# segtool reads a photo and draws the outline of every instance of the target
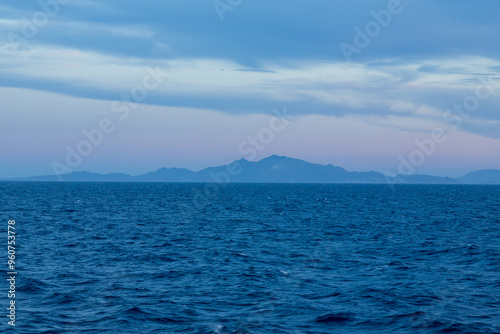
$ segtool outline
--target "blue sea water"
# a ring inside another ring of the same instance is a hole
[[[231,184],[219,189],[202,184],[91,183],[0,183],[1,214],[5,232],[8,219],[16,219],[17,263],[16,332],[27,333],[479,333],[500,333],[500,186],[397,185],[392,189],[386,185],[329,185]],[[4,282],[4,293],[0,294],[1,308],[6,315],[8,285]],[[8,331],[7,319],[3,314],[2,329]]]

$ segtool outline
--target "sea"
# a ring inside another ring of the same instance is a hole
[[[7,229],[9,220],[15,220],[15,326],[9,325],[9,282],[5,280],[0,295],[1,332],[35,333],[310,333],[500,333],[500,186],[460,185],[274,184],[130,183],[78,183],[2,182],[0,188],[2,266],[8,279]]]

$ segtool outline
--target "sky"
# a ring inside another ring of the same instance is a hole
[[[405,0],[314,0],[200,0],[138,1],[48,0],[21,2],[8,0],[0,4],[0,178],[22,177],[84,171],[103,173],[120,172],[137,175],[164,167],[181,167],[197,170],[243,158],[255,161],[275,153],[322,164],[331,164],[355,171],[377,171],[391,175],[401,173],[461,176],[472,170],[500,168],[500,2],[492,0],[465,1]]]

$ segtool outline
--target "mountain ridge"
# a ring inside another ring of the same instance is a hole
[[[66,182],[202,182],[265,183],[369,183],[374,184],[385,183],[396,184],[400,183],[413,184],[500,184],[500,170],[491,169],[474,171],[458,178],[414,174],[410,175],[398,175],[394,177],[390,177],[375,171],[366,172],[348,171],[341,167],[330,164],[324,165],[308,162],[304,160],[283,156],[273,155],[257,161],[250,161],[243,158],[222,166],[208,167],[196,172],[185,168],[161,168],[155,171],[136,176],[132,176],[122,173],[116,173],[102,174],[83,171],[77,171],[62,175],[45,175],[22,178],[1,179],[0,181],[43,182],[61,181]]]

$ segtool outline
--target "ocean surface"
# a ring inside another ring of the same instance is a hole
[[[500,186],[398,185],[393,189],[386,185],[327,185],[231,184],[223,187],[201,184],[91,183],[10,183],[0,183],[0,209],[5,232],[8,219],[16,219],[16,259],[17,279],[15,332],[22,333],[421,333],[500,333]],[[10,331],[6,316],[8,282],[4,282],[0,300],[2,332]],[[7,233],[3,234],[4,263],[7,269]]]

